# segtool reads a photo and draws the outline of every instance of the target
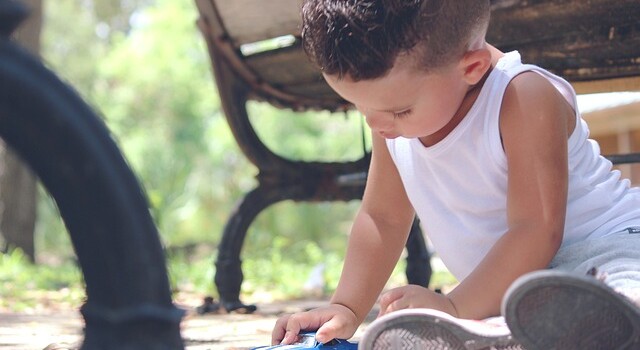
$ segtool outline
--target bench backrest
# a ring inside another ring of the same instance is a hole
[[[536,64],[553,71],[571,81],[579,92],[619,91],[640,89],[640,1],[636,0],[492,0],[492,21],[487,40],[504,51],[519,50],[525,62]],[[222,55],[237,75],[247,83],[257,98],[267,100],[275,105],[299,110],[307,108],[337,110],[348,107],[324,82],[318,69],[309,62],[300,45],[300,14],[301,0],[196,0],[201,15],[199,25],[213,53]]]

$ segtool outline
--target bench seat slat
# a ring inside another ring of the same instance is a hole
[[[298,35],[300,32],[300,21],[301,23],[300,11],[302,0],[210,0],[214,2],[221,15],[224,25],[230,35],[235,46],[239,48],[242,45],[261,41],[285,35]]]

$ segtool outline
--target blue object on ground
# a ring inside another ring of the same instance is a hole
[[[334,339],[324,344],[317,341],[315,337],[316,332],[303,332],[299,334],[299,338],[297,342],[293,344],[285,345],[263,346],[254,348],[250,350],[286,349],[314,349],[337,350],[357,350],[357,343],[352,343],[342,339]]]

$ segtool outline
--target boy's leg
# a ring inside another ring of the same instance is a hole
[[[514,282],[505,295],[503,302],[503,313],[514,337],[520,341],[528,350],[575,349],[585,350],[594,349],[640,349],[640,309],[626,297],[618,293],[597,279],[591,276],[583,276],[563,271],[545,270],[524,275]]]
[[[493,321],[479,321],[458,319],[440,311],[425,309],[407,309],[388,314],[372,322],[367,328],[359,344],[359,350],[385,350],[389,349],[400,350],[431,350],[448,349],[453,350],[484,349],[488,350],[492,349],[517,350],[523,348],[513,340],[504,320]]]

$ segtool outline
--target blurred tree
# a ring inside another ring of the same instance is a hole
[[[152,206],[152,212],[167,244],[178,244],[200,241],[216,242],[233,202],[243,190],[252,187],[254,171],[239,153],[222,115],[210,70],[206,47],[195,26],[196,10],[191,0],[169,1],[134,0],[110,2],[106,0],[57,0],[55,5],[47,8],[47,25],[44,37],[44,51],[48,63],[74,86],[102,115],[131,165],[145,187]],[[48,246],[55,245],[56,240],[48,225],[39,225]],[[73,13],[73,21],[66,20]]]
[[[209,241],[216,241],[224,221],[220,216],[231,209],[230,198],[242,182],[251,181],[252,172],[244,159],[238,157],[237,149],[223,118],[209,68],[207,52],[194,24],[196,13],[194,5],[188,1],[159,0],[154,4],[136,12],[129,32],[114,37],[112,49],[98,65],[101,79],[95,90],[96,99],[129,159],[143,181],[151,202],[156,223],[168,243],[179,244],[201,240],[209,235]]]
[[[19,247],[33,263],[35,260],[34,235],[34,229],[36,217],[36,179],[30,170],[18,157],[13,151],[3,144],[0,148],[0,230],[5,240],[4,252]],[[38,57],[40,50],[40,36],[42,24],[42,0],[25,0],[24,3],[29,7],[31,12],[29,17],[14,34],[14,39]]]
[[[126,157],[144,186],[151,203],[151,210],[165,243],[171,247],[199,243],[215,246],[235,202],[256,185],[256,170],[239,150],[222,113],[211,73],[207,48],[195,24],[197,11],[192,0],[58,0],[46,9],[46,29],[43,35],[43,54],[49,65],[72,84],[102,115]],[[302,114],[276,109],[266,104],[252,103],[249,112],[261,138],[278,153],[294,159],[335,161],[357,159],[363,155],[362,126],[359,117],[314,112]],[[246,257],[266,256],[272,252],[274,237],[281,237],[286,258],[304,262],[308,255],[302,247],[317,241],[322,249],[342,251],[355,206],[330,204],[294,205],[282,203],[262,213],[252,227],[245,251]],[[37,229],[47,248],[61,249],[59,226],[49,223],[56,212],[48,206]]]

